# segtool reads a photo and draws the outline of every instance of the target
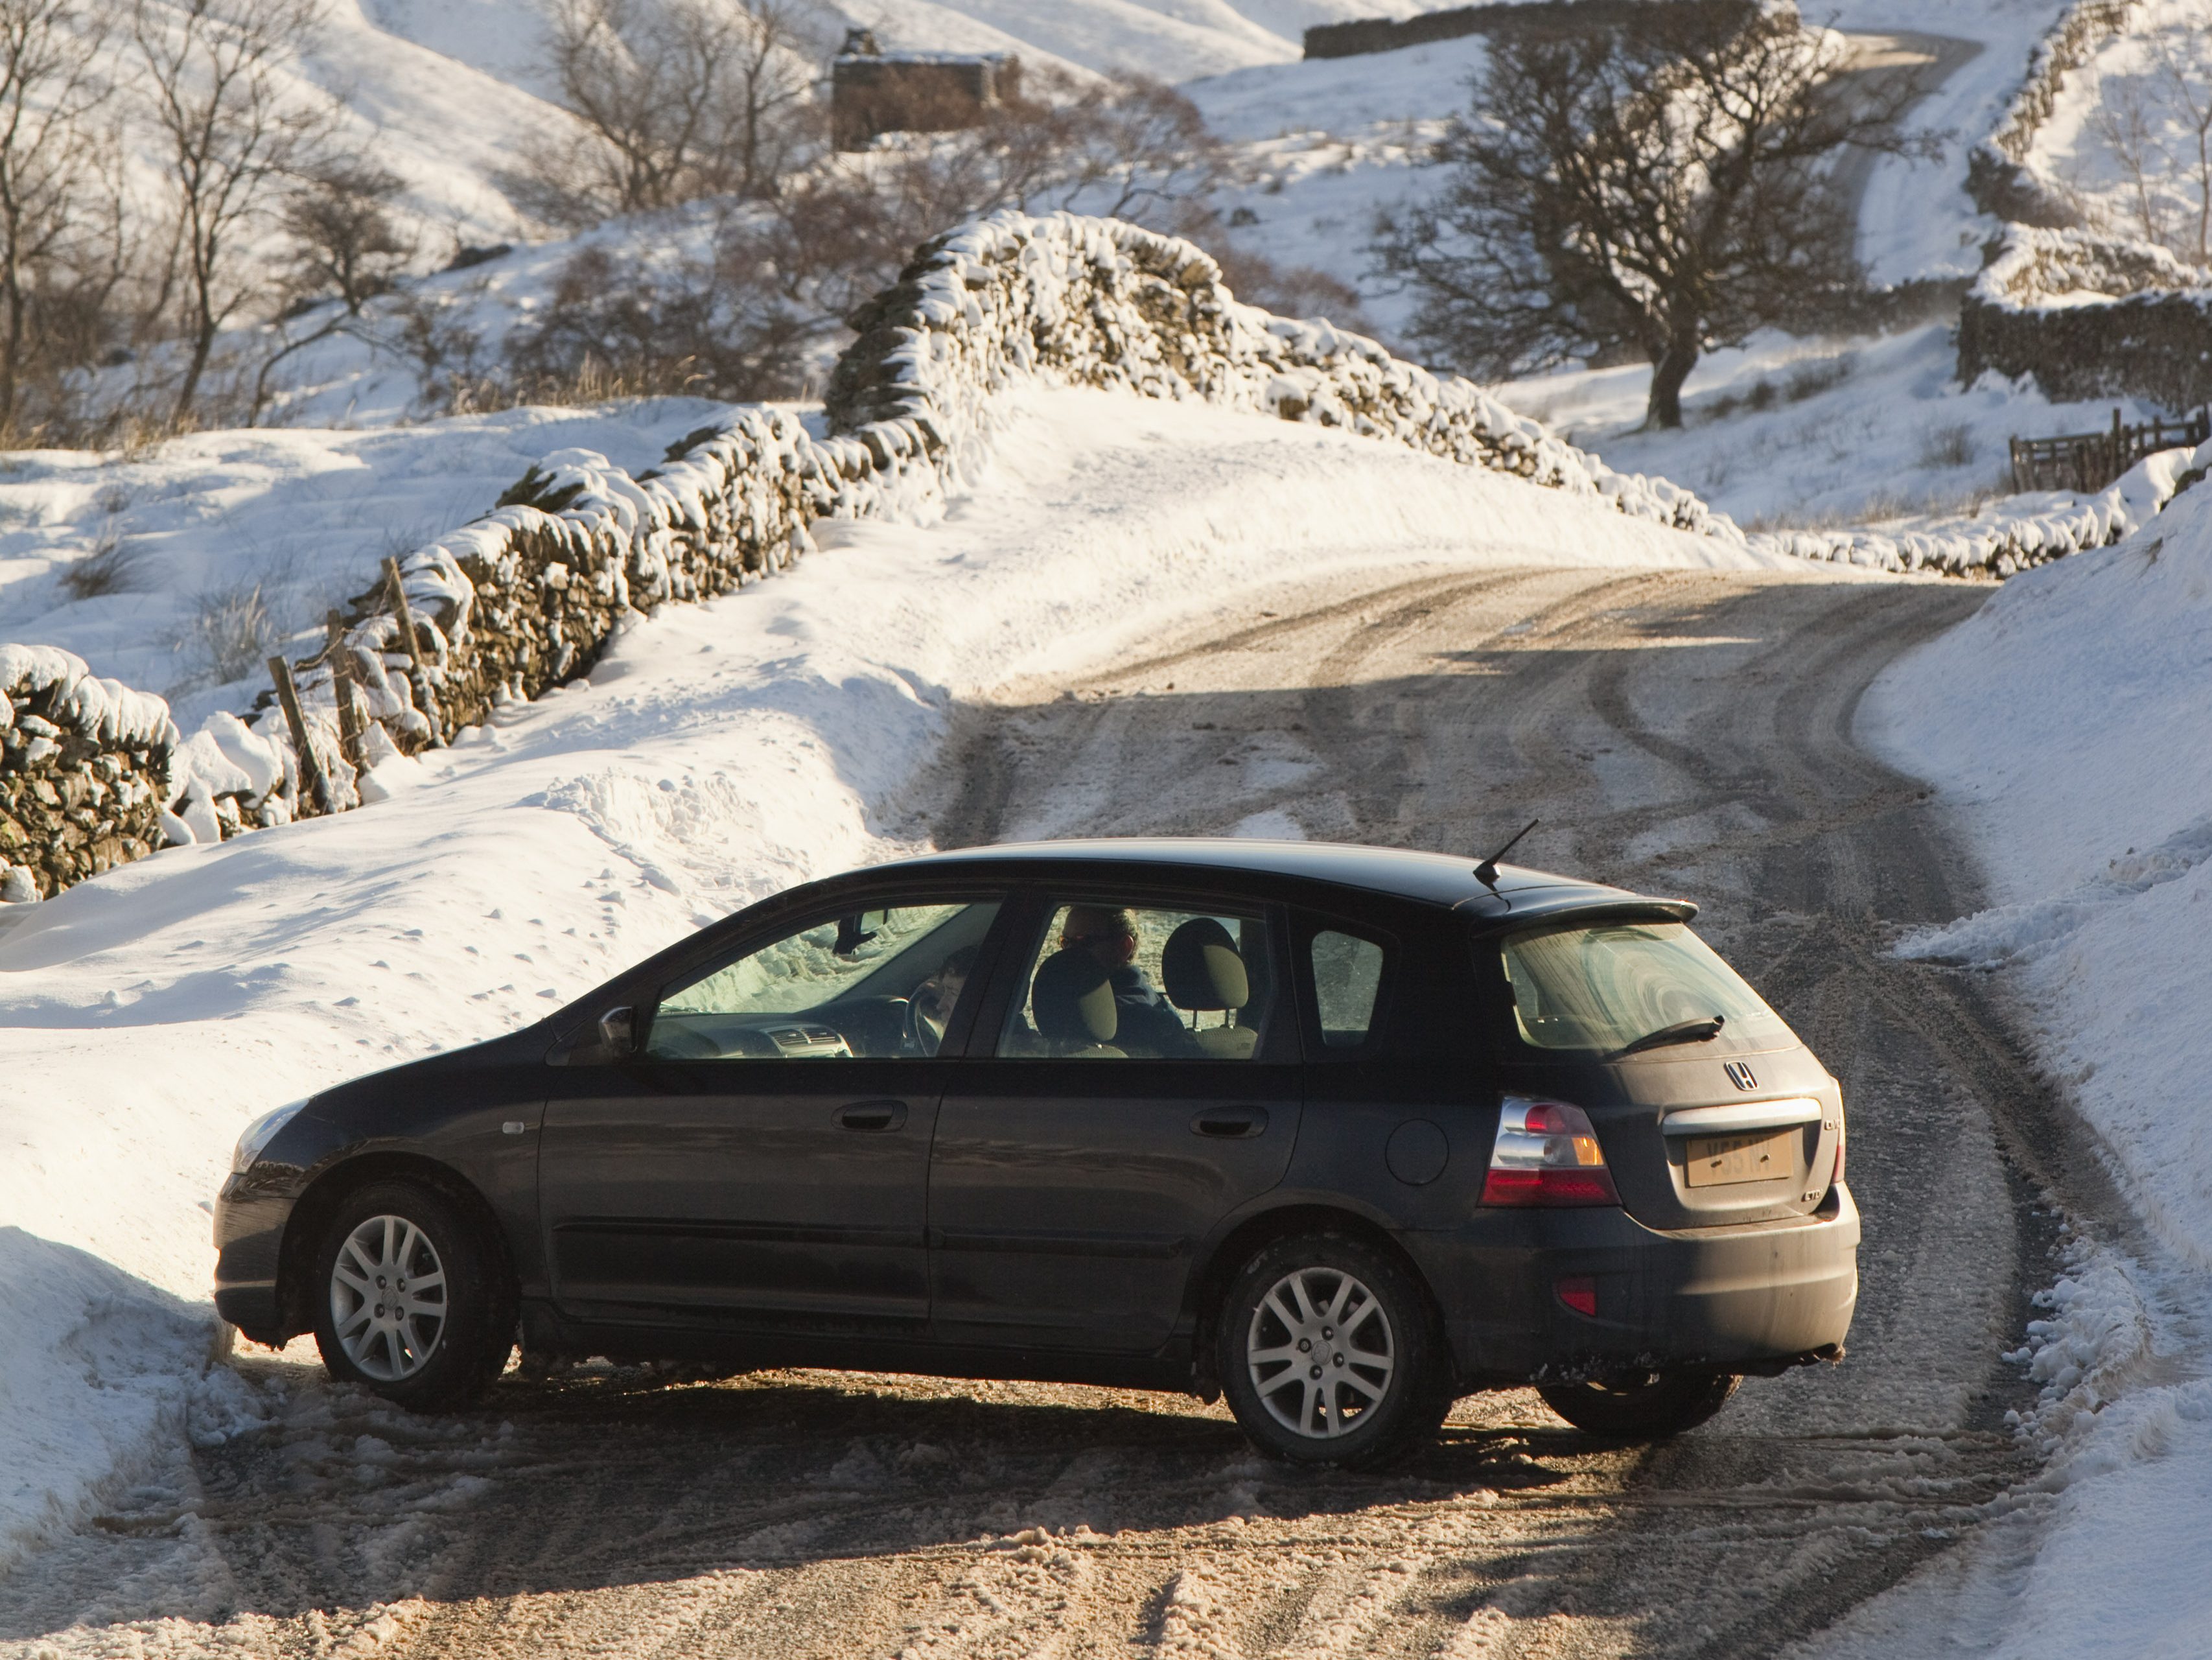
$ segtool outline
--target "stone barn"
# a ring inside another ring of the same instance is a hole
[[[883,133],[902,131],[930,132],[961,130],[983,125],[990,110],[1019,100],[1019,60],[1011,55],[939,53],[881,50],[870,30],[853,28],[832,65],[832,131],[838,149],[863,149]]]

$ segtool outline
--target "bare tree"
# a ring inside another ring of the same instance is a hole
[[[293,246],[295,274],[306,293],[334,289],[349,316],[358,317],[367,299],[386,292],[415,250],[392,218],[391,209],[405,185],[405,180],[368,161],[337,158],[311,169],[282,209],[281,226]]]
[[[2140,79],[2129,77],[2116,81],[2100,81],[2093,92],[2094,106],[2089,125],[2126,179],[2139,234],[2148,241],[2166,243],[2166,216],[2156,189],[2170,166],[2160,137],[2164,118],[2148,87]]]
[[[271,398],[277,368],[297,353],[343,331],[377,343],[377,337],[360,325],[364,303],[387,292],[415,248],[393,221],[390,210],[405,181],[367,161],[343,157],[314,166],[286,200],[279,216],[281,228],[291,245],[293,280],[299,299],[279,316],[274,326],[276,342],[256,373],[246,423],[258,425]],[[315,299],[335,288],[341,307],[301,329],[293,326],[305,314],[313,315]]]
[[[1209,130],[1195,104],[1175,88],[1151,77],[1125,73],[1085,91],[1063,119],[1073,149],[1063,194],[1064,205],[1080,204],[1109,216],[1141,218],[1211,195],[1234,176],[1232,154]]]
[[[1532,27],[1496,40],[1473,116],[1458,123],[1441,150],[1454,175],[1435,204],[1379,221],[1376,250],[1384,267],[1410,281],[1420,299],[1415,332],[1446,359],[1481,375],[1512,375],[1606,350],[1636,350],[1654,365],[1646,420],[1661,428],[1681,424],[1680,388],[1702,352],[1769,323],[1791,320],[1856,285],[1850,216],[1834,196],[1827,164],[1844,145],[1906,151],[1895,122],[1915,93],[1907,78],[1843,75],[1848,48],[1835,36],[1806,31],[1794,12],[1736,0],[1679,0],[1630,9],[1617,27]]]
[[[100,186],[100,138],[93,122],[109,89],[95,70],[108,31],[104,13],[82,9],[75,0],[0,0],[0,307],[4,307],[0,343],[0,431],[12,428],[16,419],[33,317],[33,290],[40,271],[97,214],[90,198]]]
[[[2193,247],[2175,250],[2192,256],[2199,265],[2212,263],[2212,23],[2191,17],[2158,34],[2154,46],[2160,78],[2172,106],[2191,142],[2194,155],[2195,233]]]
[[[510,185],[526,207],[554,222],[580,226],[615,214],[649,210],[727,192],[759,199],[774,196],[808,134],[811,9],[790,0],[559,0],[553,15],[550,62],[564,105],[582,126],[574,143],[552,147]]]
[[[172,414],[179,422],[190,416],[220,330],[264,287],[268,272],[250,257],[252,235],[267,216],[276,186],[315,165],[333,129],[334,108],[326,99],[303,99],[283,85],[281,70],[311,45],[320,26],[322,0],[139,0],[131,30],[145,71],[144,94],[153,125],[166,153],[187,362]]]

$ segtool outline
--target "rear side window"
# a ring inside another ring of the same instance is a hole
[[[1056,906],[1023,975],[1022,991],[1009,1012],[995,1051],[1000,1057],[1099,1060],[1254,1061],[1261,1055],[1274,1000],[1268,931],[1261,918],[1226,911],[1121,904],[1110,897]]]
[[[1553,927],[1510,935],[1502,941],[1504,969],[1512,990],[1516,1020],[1523,1042],[1542,1049],[1615,1052],[1678,1025],[1722,1017],[1723,1024],[1716,1041],[1725,1049],[1777,1046],[1796,1041],[1789,1027],[1724,961],[1680,922],[1638,922]]]
[[[1322,1042],[1327,1047],[1349,1049],[1365,1044],[1374,1027],[1385,958],[1384,948],[1371,939],[1325,928],[1314,934],[1310,949],[1316,1000]]]

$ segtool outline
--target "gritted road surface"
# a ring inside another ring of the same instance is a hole
[[[1462,1402],[1437,1448],[1389,1475],[1304,1475],[1255,1457],[1219,1407],[1114,1390],[788,1372],[695,1383],[600,1368],[535,1383],[510,1373],[480,1413],[416,1420],[325,1383],[301,1351],[242,1362],[268,1426],[152,1472],[94,1526],[0,1581],[0,1651],[266,1655],[820,1657],[1769,1655],[1953,1543],[1986,1501],[2035,1475],[2002,1419],[2026,1394],[1999,1353],[2017,1340],[2056,1225],[2031,1200],[2063,1162],[2064,1125],[1966,979],[1886,955],[1898,926],[1952,918],[1979,900],[1917,787],[1854,748],[1850,718],[1863,687],[1893,655],[1971,612],[1988,588],[1783,574],[1427,569],[1287,588],[1088,683],[1016,688],[959,714],[958,741],[911,827],[945,843],[1098,832],[1297,834],[1479,854],[1540,816],[1516,860],[1700,901],[1704,927],[1842,1078],[1851,1118],[1850,1176],[1866,1218],[1862,1308],[1844,1364],[1749,1383],[1711,1424],[1668,1445],[1621,1449],[1581,1436],[1522,1391]]]

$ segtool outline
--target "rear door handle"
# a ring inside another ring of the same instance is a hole
[[[903,1102],[885,1100],[867,1102],[848,1105],[837,1111],[837,1122],[847,1129],[873,1132],[893,1131],[902,1128],[906,1122],[908,1109]]]
[[[1250,1106],[1201,1110],[1193,1120],[1191,1128],[1194,1134],[1215,1139],[1248,1139],[1262,1134],[1267,1127],[1268,1116],[1264,1109]]]

